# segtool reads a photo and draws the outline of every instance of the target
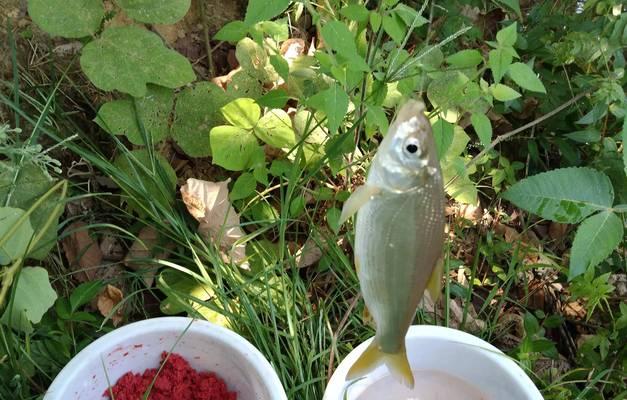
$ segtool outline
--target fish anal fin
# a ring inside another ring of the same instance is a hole
[[[381,352],[376,337],[369,346],[360,356],[351,367],[347,374],[346,379],[350,380],[359,378],[367,374],[379,366],[384,364],[390,369],[391,375],[398,379],[401,383],[410,388],[414,388],[414,378],[407,356],[405,347],[401,348],[399,352],[394,354]]]
[[[437,263],[431,275],[428,280],[426,289],[431,299],[434,303],[438,300],[441,294],[442,285],[443,267],[443,260],[444,259],[440,258]]]
[[[339,221],[340,226],[345,222],[352,216],[366,203],[374,196],[380,193],[381,189],[375,186],[364,184],[366,185],[359,186],[349,197],[344,204]]]

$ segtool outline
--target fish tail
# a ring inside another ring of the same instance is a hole
[[[408,359],[405,347],[404,345],[397,353],[385,353],[381,351],[376,336],[369,346],[360,356],[351,367],[348,372],[346,378],[350,380],[362,377],[380,365],[385,364],[390,370],[393,376],[406,386],[410,388],[414,388],[414,377]]]

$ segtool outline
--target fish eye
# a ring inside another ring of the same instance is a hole
[[[409,155],[415,156],[416,155],[420,156],[422,153],[420,144],[417,138],[412,137],[405,141],[404,146],[404,152]]]
[[[406,147],[406,149],[409,153],[413,153],[412,154],[417,152],[418,148],[415,144],[408,144]]]

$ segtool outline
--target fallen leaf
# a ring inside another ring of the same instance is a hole
[[[323,254],[322,250],[313,239],[309,238],[301,248],[297,252],[295,256],[295,260],[298,268],[305,268],[314,264],[319,261]]]
[[[108,284],[98,296],[97,299],[97,308],[103,316],[111,319],[114,326],[118,326],[123,319],[123,312],[122,307],[118,307],[113,313],[114,308],[123,300],[123,292],[115,286]]]
[[[580,300],[565,303],[562,308],[562,313],[568,318],[576,320],[583,320],[586,316],[586,310],[584,306]]]
[[[566,224],[557,222],[551,222],[549,226],[549,228],[548,233],[550,238],[557,241],[561,241],[566,235],[568,231],[569,225],[570,224]]]
[[[170,248],[167,244],[165,250],[163,247],[159,248],[159,236],[157,230],[149,226],[145,226],[140,231],[137,238],[131,246],[124,260],[124,264],[128,267],[136,271],[142,272],[144,282],[147,287],[151,287],[154,282],[154,277],[160,265],[149,261],[148,259],[163,259],[168,258]]]
[[[117,236],[112,232],[108,232],[103,234],[99,246],[104,260],[109,261],[116,262],[121,261],[124,257],[124,249]]]
[[[85,223],[79,221],[73,223],[66,228],[65,232],[69,233],[62,242],[63,249],[73,271],[77,271],[76,276],[79,282],[84,282],[93,280],[96,275],[96,268],[102,264],[103,255],[98,244],[90,235]]]
[[[210,239],[229,255],[225,258],[225,262],[232,262],[244,269],[250,269],[249,265],[246,261],[246,243],[237,243],[245,234],[240,227],[240,218],[228,200],[228,185],[230,179],[220,182],[211,182],[190,178],[185,185],[181,187],[182,200],[193,217],[199,221],[198,232],[206,238]]]

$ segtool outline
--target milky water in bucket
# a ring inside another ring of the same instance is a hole
[[[488,396],[482,393],[479,389],[465,381],[454,376],[437,370],[413,370],[415,385],[412,390],[400,384],[395,378],[388,375],[373,382],[356,400],[379,400],[383,399],[398,400],[491,400]]]

